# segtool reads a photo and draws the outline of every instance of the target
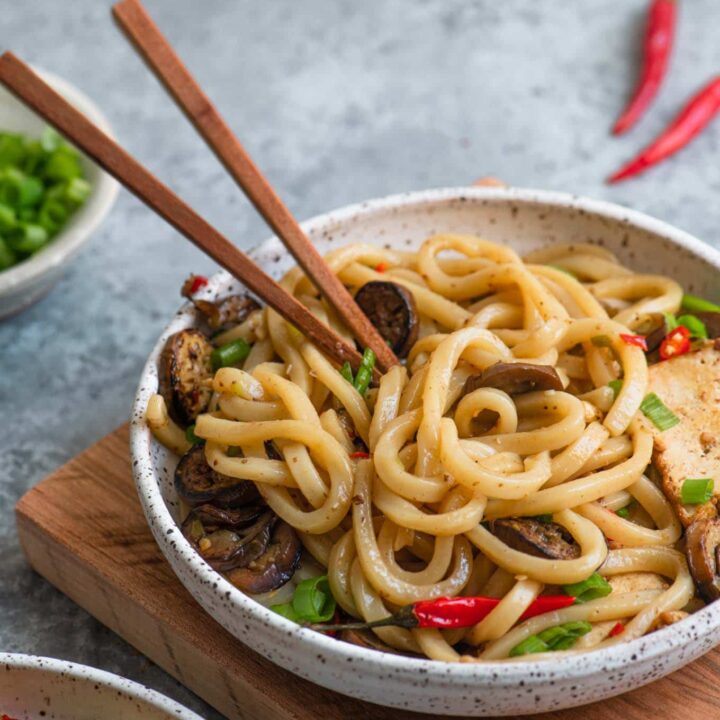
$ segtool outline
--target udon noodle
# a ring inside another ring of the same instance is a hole
[[[214,375],[209,410],[198,417],[193,432],[205,441],[206,459],[215,472],[253,482],[267,505],[298,532],[308,557],[326,570],[333,595],[346,615],[373,622],[415,601],[458,595],[499,597],[498,607],[474,627],[446,630],[385,627],[373,631],[389,649],[446,661],[503,660],[521,641],[551,626],[585,620],[593,626],[568,652],[586,651],[630,640],[650,632],[667,613],[690,608],[697,600],[684,554],[676,547],[683,531],[672,507],[649,472],[653,447],[652,427],[639,408],[648,391],[648,366],[643,349],[623,341],[652,314],[677,312],[683,291],[671,278],[630,272],[608,250],[596,245],[556,245],[521,257],[511,248],[472,236],[441,234],[428,238],[417,251],[397,251],[360,243],[331,251],[326,258],[333,271],[354,291],[370,281],[392,281],[412,293],[419,316],[419,334],[403,365],[392,367],[364,397],[323,354],[271,309],[257,309],[242,325],[225,332],[224,342],[243,336],[253,347],[242,367],[223,368]],[[579,549],[573,558],[543,557],[512,547],[491,529],[502,518],[550,517]],[[492,386],[468,390],[467,380],[500,362],[554,367],[564,388],[512,394]],[[518,622],[529,606],[540,594],[557,594],[562,586],[582,582],[596,571],[612,584],[610,595]],[[281,285],[347,339],[350,335],[297,266],[284,276]],[[147,417],[158,438],[179,452],[188,449],[184,433],[168,417],[160,396],[152,398]],[[354,434],[366,445],[369,457],[358,457]],[[632,520],[613,512],[634,502]],[[617,395],[608,382],[623,378]],[[270,440],[279,451],[278,456],[267,453]],[[623,633],[612,632],[620,621]]]

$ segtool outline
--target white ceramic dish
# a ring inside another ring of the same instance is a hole
[[[60,279],[67,265],[111,210],[118,192],[118,183],[96,165],[83,156],[82,163],[88,180],[92,186],[92,193],[86,202],[72,217],[60,233],[38,253],[27,260],[0,273],[0,319],[18,313],[43,297]],[[38,138],[46,125],[44,121],[14,97],[4,88],[0,87],[0,130],[18,132]],[[57,91],[105,132],[112,135],[109,123],[97,107],[88,97],[64,80],[50,73],[39,71],[43,78]]]
[[[96,720],[100,718],[116,720],[202,720],[199,716],[167,698],[138,684],[101,670],[59,660],[22,655],[0,653],[0,716],[4,713],[17,720]]]
[[[196,322],[193,310],[187,306],[178,313],[157,342],[144,370],[133,410],[131,444],[136,483],[143,507],[158,544],[181,580],[207,612],[243,642],[282,667],[329,688],[376,703],[428,713],[472,716],[513,715],[565,708],[615,695],[656,679],[684,665],[720,642],[720,604],[716,603],[685,620],[646,637],[602,651],[548,661],[475,664],[448,664],[374,652],[302,629],[246,597],[201,560],[180,533],[176,524],[178,507],[171,477],[177,460],[155,442],[144,424],[143,415],[148,397],[157,390],[157,359],[167,336]],[[672,275],[689,291],[717,300],[720,254],[698,240],[662,222],[618,206],[562,194],[514,189],[460,188],[401,195],[344,208],[310,220],[303,225],[321,252],[345,243],[362,241],[411,248],[436,231],[473,233],[512,246],[521,252],[556,242],[600,242],[618,254],[622,262],[641,270]],[[255,260],[277,278],[293,263],[277,239],[269,239],[253,253]],[[211,279],[211,291],[238,290],[238,283],[222,273]]]

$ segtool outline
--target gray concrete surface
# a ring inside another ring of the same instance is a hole
[[[666,124],[689,95],[720,70],[720,49],[714,29],[720,20],[717,0],[696,0],[682,5],[680,30],[670,75],[652,112],[627,138],[611,139],[607,132],[633,85],[646,0],[424,0],[204,0],[147,0],[150,10],[297,216],[303,218],[357,200],[411,189],[464,184],[483,174],[498,175],[513,185],[564,190],[612,200],[646,211],[715,243],[720,222],[720,121],[681,155],[639,180],[609,189],[602,180]],[[214,266],[124,191],[113,213],[55,291],[34,308],[0,326],[0,403],[5,421],[0,437],[0,649],[61,657],[105,668],[145,683],[212,717],[202,703],[35,575],[25,566],[16,539],[12,509],[17,499],[45,475],[126,419],[140,369],[155,337],[178,304],[178,287],[189,271],[211,272]],[[244,248],[270,234],[110,21],[109,0],[2,0],[2,46],[78,85],[103,107],[122,143]]]

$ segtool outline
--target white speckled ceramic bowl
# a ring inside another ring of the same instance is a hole
[[[89,667],[53,659],[13,654],[0,654],[0,715],[6,714],[17,720],[134,720],[202,720],[199,716],[167,698],[138,684],[109,673]]]
[[[428,713],[473,716],[516,715],[576,706],[627,691],[658,678],[686,664],[720,642],[720,604],[714,604],[683,621],[633,642],[596,652],[549,661],[475,664],[449,664],[380,653],[337,641],[295,625],[249,599],[201,560],[177,528],[178,505],[172,480],[176,459],[154,441],[142,418],[148,397],[157,390],[157,359],[167,336],[196,322],[192,308],[184,306],[159,338],[144,370],[133,410],[131,444],[136,484],[146,515],[158,543],[179,577],[207,612],[240,640],[278,665],[321,685],[371,702]],[[439,231],[473,233],[513,247],[521,253],[556,242],[589,242],[602,244],[615,252],[624,263],[639,270],[673,275],[689,291],[719,300],[720,253],[687,234],[651,217],[614,205],[562,194],[514,189],[464,188],[421,192],[372,201],[331,212],[306,222],[303,226],[322,253],[344,243],[363,241],[401,248],[417,246],[425,237]],[[256,261],[277,278],[293,263],[277,239],[269,239],[252,254]],[[212,278],[210,292],[238,290],[238,283],[222,273]]]
[[[73,215],[60,233],[39,252],[30,258],[0,273],[0,319],[20,312],[45,296],[60,279],[68,264],[104,219],[110,211],[117,197],[118,185],[114,179],[82,155],[82,163],[85,174],[92,187],[91,195],[83,206]],[[0,131],[20,132],[33,137],[39,137],[46,123],[5,89],[0,86]],[[66,81],[50,73],[38,70],[43,79],[105,132],[112,135],[109,123],[94,103],[83,93]]]

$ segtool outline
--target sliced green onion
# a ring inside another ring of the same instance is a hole
[[[186,428],[185,435],[187,440],[193,445],[201,444],[205,442],[203,438],[198,437],[195,433],[195,424],[191,424]]]
[[[0,167],[4,167],[12,165],[16,165],[20,163],[25,153],[25,145],[22,136],[14,133],[0,133]]]
[[[12,266],[17,263],[17,257],[15,253],[8,245],[4,239],[0,236],[0,270],[3,270]]]
[[[612,343],[610,337],[607,335],[596,335],[591,338],[591,342],[594,346],[599,347],[611,347]]]
[[[663,313],[664,319],[666,332],[670,332],[678,326],[678,322],[676,316],[671,313]]]
[[[278,614],[294,622],[299,622],[299,618],[294,610],[292,603],[285,603],[279,604],[272,605],[269,609]]]
[[[621,508],[616,511],[616,515],[624,519],[628,520],[630,517],[630,511],[629,506],[626,506]]]
[[[82,176],[82,169],[76,152],[68,146],[61,146],[50,154],[43,169],[43,177],[49,180],[56,181],[62,181],[71,180]]]
[[[10,206],[15,209],[34,206],[41,200],[44,190],[42,182],[37,178],[27,175],[15,168],[6,168],[0,176],[0,202]]]
[[[552,522],[552,514],[540,514],[542,515],[535,516],[535,519],[539,521],[539,522],[548,523]]]
[[[609,382],[608,385],[614,393],[614,397],[617,398],[622,388],[623,384],[623,380],[619,379],[616,379]]]
[[[660,431],[664,431],[680,423],[680,419],[669,409],[655,393],[649,393],[643,400],[639,408],[643,413]]]
[[[585,621],[573,621],[565,624],[547,629],[538,633],[538,638],[546,644],[551,651],[564,650],[569,648],[574,645],[578,638],[586,634],[592,630],[592,625]]]
[[[13,228],[16,224],[17,220],[17,216],[14,209],[6,204],[0,203],[0,232],[4,232]]]
[[[612,591],[612,588],[606,579],[596,572],[583,581],[563,586],[563,592],[568,595],[576,598],[576,604],[580,604],[609,595]]]
[[[50,232],[54,232],[64,225],[69,215],[69,210],[66,205],[59,201],[51,199],[47,199],[40,208],[37,218],[39,224],[45,228]]]
[[[686,310],[693,312],[707,311],[712,312],[720,312],[720,305],[696,296],[689,294],[684,294],[682,300],[682,307]]]
[[[684,504],[701,504],[707,502],[713,497],[714,485],[714,480],[711,478],[688,478],[683,483],[681,490],[681,499]]]
[[[373,371],[376,361],[376,357],[374,351],[367,347],[364,351],[362,362],[355,376],[354,386],[361,395],[365,395],[372,379]]]
[[[516,657],[527,654],[531,654],[549,651],[548,645],[544,642],[536,635],[532,635],[527,638],[512,648],[509,653],[509,657]]]
[[[686,314],[677,318],[677,324],[686,327],[689,331],[692,338],[707,339],[708,335],[707,329],[704,323],[698,318],[692,315]]]
[[[340,373],[345,380],[351,384],[354,384],[353,374],[352,369],[350,364],[346,361],[340,370]]]
[[[244,339],[240,339],[233,341],[214,350],[211,355],[211,361],[214,370],[224,367],[237,365],[247,357],[250,351],[250,346]]]
[[[24,222],[19,224],[6,234],[7,241],[12,249],[17,252],[30,254],[40,249],[47,243],[48,237],[48,233],[46,229],[39,225]]]
[[[81,205],[89,197],[91,190],[91,186],[87,181],[80,177],[74,177],[68,181],[64,189],[63,197],[70,205]]]
[[[43,129],[40,140],[40,147],[46,152],[51,153],[58,149],[63,143],[63,137],[53,128],[48,126]]]
[[[311,623],[326,622],[333,617],[336,607],[336,602],[331,592],[327,575],[317,577],[304,580],[297,585],[292,602],[292,607],[298,619]]]

